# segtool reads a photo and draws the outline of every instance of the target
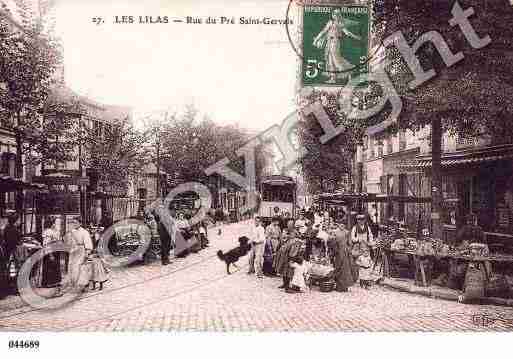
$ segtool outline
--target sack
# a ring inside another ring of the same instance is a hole
[[[505,298],[509,297],[510,292],[510,288],[506,278],[504,275],[493,275],[489,280],[486,286],[486,295],[492,297],[500,297]]]
[[[330,266],[314,263],[309,270],[309,274],[312,275],[319,277],[328,277],[334,270],[334,268]]]
[[[483,271],[477,266],[469,265],[467,271],[465,278],[464,291],[466,301],[467,300],[479,299],[485,296],[485,275]]]

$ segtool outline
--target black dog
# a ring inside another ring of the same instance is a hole
[[[239,246],[225,253],[224,253],[220,249],[217,253],[219,259],[225,262],[227,266],[227,273],[230,274],[230,264],[233,264],[237,268],[236,262],[242,257],[246,255],[250,250],[252,246],[248,243],[250,239],[244,236],[239,238]]]

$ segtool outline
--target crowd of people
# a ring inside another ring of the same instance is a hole
[[[149,227],[158,235],[160,242],[160,254],[162,265],[167,265],[171,264],[170,257],[171,248],[174,250],[174,256],[181,258],[185,257],[191,253],[196,253],[208,247],[209,247],[208,233],[208,229],[215,221],[211,215],[207,214],[202,220],[197,223],[191,223],[191,214],[186,211],[181,211],[170,214],[167,210],[161,211],[154,209],[145,213],[145,220]],[[176,233],[169,233],[172,231]]]
[[[373,283],[380,280],[380,276],[374,273],[376,239],[372,223],[368,215],[358,215],[354,226],[349,231],[342,221],[336,223],[331,216],[327,213],[301,211],[298,217],[294,219],[286,212],[283,217],[278,216],[274,217],[269,225],[265,228],[260,218],[254,218],[254,227],[250,236],[251,249],[249,257],[249,267],[248,274],[256,274],[257,278],[280,276],[283,282],[279,288],[284,290],[288,293],[295,293],[305,290],[310,282],[309,277],[316,265],[325,268],[332,267],[331,276],[336,284],[335,289],[340,292],[347,292],[350,287],[359,281],[361,287],[369,289]]]
[[[102,290],[104,284],[108,279],[108,272],[103,262],[96,252],[95,246],[96,244],[89,231],[84,228],[80,217],[75,217],[68,224],[67,233],[62,237],[56,217],[48,216],[43,219],[43,227],[41,244],[44,251],[42,259],[32,270],[32,280],[38,288],[55,288],[54,295],[59,296],[63,294],[65,288],[72,288],[84,291],[89,288]],[[0,297],[5,297],[9,292],[9,283],[13,268],[18,271],[21,266],[20,257],[16,252],[22,242],[22,238],[19,228],[19,217],[16,213],[8,216],[8,222],[0,233]],[[67,244],[70,251],[51,251],[52,244]]]
[[[374,279],[372,273],[375,238],[369,216],[358,215],[356,226],[348,230],[342,222],[333,220],[333,213],[303,210],[295,219],[288,213],[274,217],[266,228],[260,218],[255,218],[250,237],[249,269],[248,274],[256,274],[260,279],[264,276],[281,277],[283,282],[280,287],[289,293],[296,293],[307,288],[309,274],[315,265],[333,268],[332,277],[336,284],[336,290],[343,292],[358,281],[362,287],[369,288]],[[46,248],[55,243],[65,243],[70,245],[71,252],[55,252],[46,254],[38,265],[35,275],[39,286],[49,288],[56,288],[56,295],[62,295],[62,287],[69,286],[85,289],[89,288],[102,290],[104,284],[108,279],[108,271],[96,250],[97,243],[89,231],[84,228],[80,217],[73,218],[67,227],[67,233],[62,237],[56,218],[51,216],[43,219],[42,246]],[[171,214],[167,211],[150,210],[145,213],[145,220],[160,242],[160,257],[163,265],[171,264],[170,253],[173,248],[175,257],[184,257],[191,253],[197,253],[209,246],[208,232],[210,227],[221,225],[218,230],[219,235],[226,217],[219,213],[209,213],[197,223],[191,223],[191,213],[180,211]],[[21,242],[21,235],[18,229],[19,218],[15,215],[9,217],[0,234],[0,283],[4,286],[9,275],[10,263],[14,260],[16,248]],[[6,292],[0,287],[0,295]]]

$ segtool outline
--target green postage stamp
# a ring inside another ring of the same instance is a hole
[[[305,6],[303,18],[303,55],[302,78],[304,85],[323,86],[335,85],[342,86],[346,84],[349,78],[368,71],[367,59],[369,48],[369,31],[370,11],[368,6]]]

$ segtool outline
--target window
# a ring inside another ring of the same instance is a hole
[[[378,140],[377,143],[378,157],[383,157],[383,142],[382,140]]]
[[[0,161],[1,159],[0,168],[0,174],[5,175],[9,175],[9,161],[10,153],[6,152],[5,152],[1,154]]]
[[[389,136],[387,139],[387,154],[391,154],[393,151],[393,145],[392,136]]]
[[[395,191],[394,186],[394,176],[392,175],[388,175],[387,178],[387,194],[390,195],[394,194]]]
[[[406,132],[403,130],[402,129],[399,133],[399,150],[401,151],[406,149]]]
[[[398,182],[399,188],[399,195],[404,197],[407,193],[407,178],[406,174],[400,174],[399,177],[399,184]],[[405,204],[404,202],[400,202],[398,208],[399,208],[398,219],[400,220],[404,220],[405,218]]]
[[[387,176],[380,176],[380,193],[382,194],[386,194],[387,192]]]

